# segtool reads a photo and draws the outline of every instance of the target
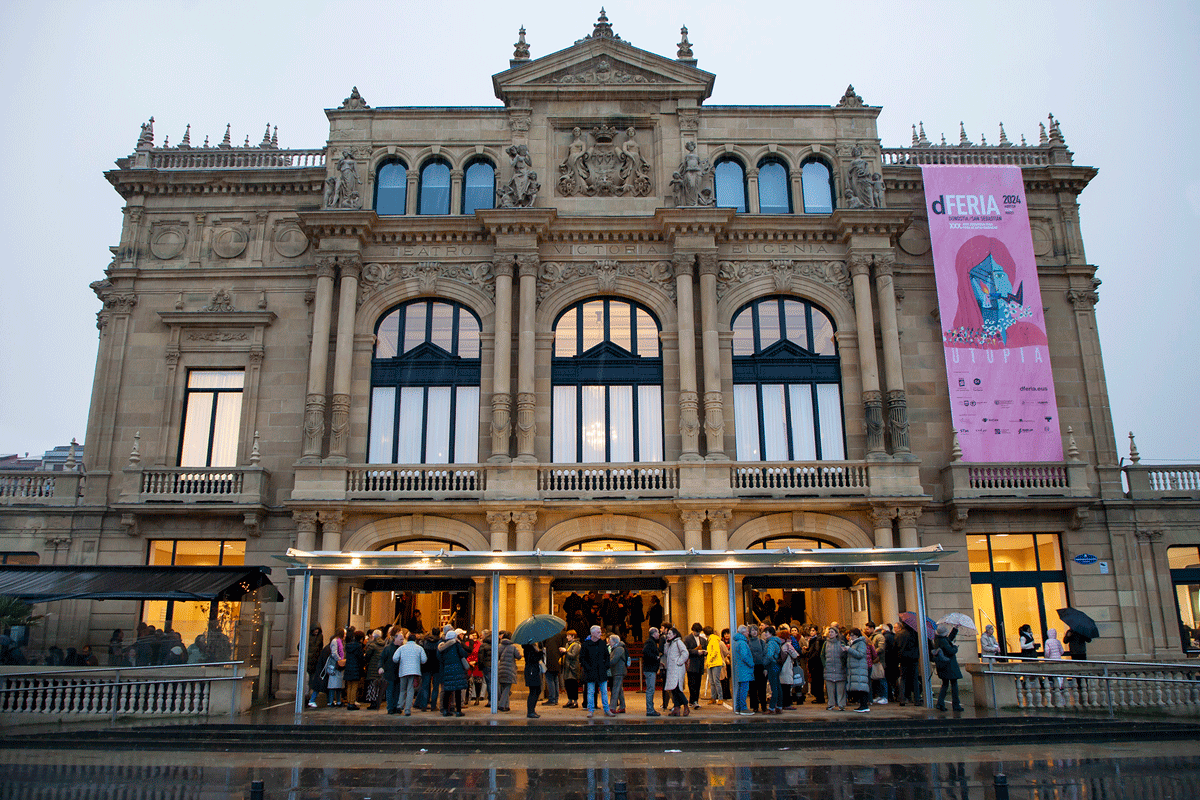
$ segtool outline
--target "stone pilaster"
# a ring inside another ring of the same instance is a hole
[[[349,409],[351,389],[351,374],[353,355],[353,343],[358,295],[358,283],[361,271],[361,259],[356,253],[339,259],[341,275],[339,286],[339,308],[336,338],[329,455],[326,460],[337,463],[346,462],[349,443]]]
[[[868,458],[879,458],[886,455],[883,439],[882,404],[876,351],[870,280],[871,254],[853,252],[847,255],[851,273],[859,345],[860,367],[863,390],[862,397],[866,427]]]
[[[723,387],[721,383],[720,364],[719,333],[716,307],[717,277],[719,270],[717,253],[702,253],[698,255],[700,279],[702,343],[704,421],[706,458],[710,460],[728,460],[724,449]]]
[[[537,254],[519,254],[517,258],[519,277],[519,312],[517,426],[518,461],[529,462],[536,461],[535,446],[536,425],[535,420],[535,352],[536,284],[540,263]]]
[[[680,431],[682,440],[680,461],[699,461],[699,400],[697,392],[693,287],[692,278],[694,269],[695,255],[680,253],[674,255],[672,259],[676,281],[677,301],[679,373]]]
[[[876,290],[879,300],[884,362],[884,374],[887,391],[887,407],[888,425],[893,454],[907,455],[911,453],[908,434],[909,428],[897,316],[897,304],[894,280],[895,255],[889,252],[875,254],[874,259]]]
[[[313,302],[312,338],[310,345],[309,372],[305,408],[302,463],[313,463],[320,460],[322,443],[324,437],[329,339],[332,322],[332,302],[336,261],[332,256],[318,260],[316,290]]]
[[[492,463],[510,461],[509,451],[511,434],[511,408],[512,294],[513,256],[497,255],[493,264],[496,297],[491,431],[492,437],[492,453],[488,460]]]

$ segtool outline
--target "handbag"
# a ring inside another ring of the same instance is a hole
[[[336,664],[339,669],[344,669],[346,665],[346,659],[342,658],[337,660]]]
[[[885,676],[885,672],[882,663],[878,662],[873,663],[870,672],[870,678],[873,680],[882,680]]]

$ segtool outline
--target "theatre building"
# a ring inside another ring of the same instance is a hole
[[[1053,117],[1025,137],[931,142],[915,127],[911,143],[879,141],[874,107],[849,88],[841,98],[783,97],[773,106],[708,105],[716,76],[700,68],[685,31],[676,55],[653,54],[624,41],[603,15],[582,40],[534,59],[522,31],[511,62],[491,77],[498,103],[490,107],[395,107],[355,91],[327,114],[329,139],[309,149],[283,149],[270,129],[259,143],[157,143],[152,122],[107,177],[126,204],[111,262],[97,278],[99,347],[85,448],[51,471],[0,474],[0,548],[7,558],[57,565],[270,566],[283,603],[225,602],[225,616],[270,618],[268,647],[282,692],[293,682],[303,588],[276,557],[296,551],[352,554],[419,553],[431,563],[427,574],[324,574],[313,583],[311,617],[323,627],[448,623],[486,629],[495,607],[503,629],[534,613],[561,613],[573,593],[658,598],[678,628],[697,621],[720,628],[763,614],[768,594],[779,618],[815,623],[889,621],[917,605],[917,578],[825,551],[943,547],[923,579],[931,618],[957,610],[996,628],[1006,649],[1017,652],[1018,627],[1029,623],[1040,642],[1065,605],[1082,609],[1100,624],[1092,658],[1176,658],[1192,651],[1200,568],[1198,468],[1120,464],[1128,442],[1113,431],[1094,311],[1099,284],[1080,237],[1079,200],[1097,169],[1076,164]],[[1018,285],[996,252],[972,266],[976,332],[994,346],[960,351],[989,363],[1035,350],[1053,385],[1036,430],[1052,443],[1052,458],[1002,459],[955,434],[960,385],[948,379],[946,338],[964,327],[940,304],[923,168],[936,164],[1019,169],[1037,277]],[[162,600],[70,600],[33,636],[101,647],[115,628],[175,627],[189,643],[210,617],[209,605]],[[512,570],[438,570],[439,554],[550,553],[644,551],[637,571]],[[682,570],[680,552],[779,550],[809,551],[830,569],[782,569],[735,577]],[[1045,333],[1028,348],[1002,338],[1034,319]]]

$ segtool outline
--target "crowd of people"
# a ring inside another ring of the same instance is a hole
[[[51,644],[43,654],[33,654],[29,657],[6,636],[0,638],[0,663],[18,665],[39,665],[71,667],[90,667],[111,666],[116,667],[173,665],[229,662],[233,655],[232,642],[216,622],[210,623],[206,632],[198,635],[190,645],[186,645],[181,634],[169,628],[163,630],[140,621],[133,642],[126,642],[123,629],[115,629],[107,645],[107,663],[102,665],[98,656],[89,643],[80,648],[68,647],[65,652],[58,644]]]
[[[645,716],[686,716],[700,708],[705,685],[708,704],[730,703],[737,715],[780,714],[809,702],[837,711],[869,712],[874,705],[915,703],[923,694],[919,674],[921,636],[904,623],[844,627],[836,622],[826,625],[753,624],[719,632],[695,622],[685,632],[664,621],[648,628],[636,656],[645,688]],[[409,716],[415,711],[463,717],[468,706],[491,702],[492,631],[467,631],[447,625],[423,635],[399,626],[371,631],[339,628],[327,643],[317,625],[310,631],[308,647],[308,708],[317,708],[320,695],[326,695],[326,707],[377,710]],[[508,631],[498,632],[496,709],[508,713],[516,683],[527,688],[526,717],[538,719],[537,702],[557,706],[565,693],[563,707],[614,716],[628,712],[624,686],[637,644],[618,632],[595,623],[582,638],[573,626],[538,644],[514,644]],[[948,691],[954,710],[961,711],[957,682],[963,677],[957,658],[956,628],[942,624],[930,646],[930,662],[943,682],[936,707],[943,712]],[[661,690],[661,709],[655,704]]]

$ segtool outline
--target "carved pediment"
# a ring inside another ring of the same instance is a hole
[[[564,85],[610,85],[680,83],[673,76],[666,76],[603,56],[559,71],[533,82],[537,84]]]

